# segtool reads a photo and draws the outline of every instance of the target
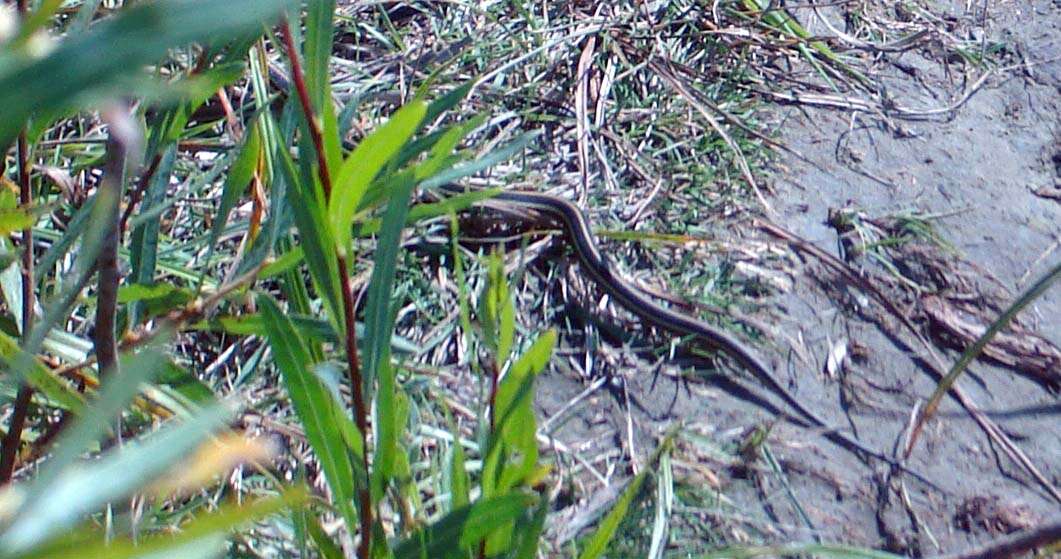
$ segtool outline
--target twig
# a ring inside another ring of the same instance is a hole
[[[997,559],[1014,557],[1045,546],[1061,543],[1061,517],[1056,517],[1050,522],[1009,535],[976,548],[964,552],[943,556],[937,559]]]
[[[136,124],[131,118],[125,105],[119,105],[107,111],[105,118],[108,122],[107,160],[103,168],[103,177],[100,184],[98,196],[99,203],[108,204],[102,225],[105,229],[101,246],[96,257],[96,266],[98,273],[97,302],[93,341],[101,378],[107,373],[116,369],[118,362],[116,335],[116,322],[118,287],[120,280],[118,264],[118,248],[120,236],[120,205],[128,159],[138,148],[141,139]]]

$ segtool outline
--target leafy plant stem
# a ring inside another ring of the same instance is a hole
[[[350,386],[353,397],[355,422],[360,432],[365,449],[362,456],[366,478],[359,489],[360,513],[359,517],[361,537],[358,548],[358,558],[368,559],[371,554],[373,514],[370,489],[368,439],[368,411],[364,396],[363,385],[358,356],[355,322],[355,304],[348,272],[349,268],[345,257],[337,251],[336,255],[345,327],[344,337]],[[312,107],[304,74],[288,20],[283,18],[280,25],[281,38],[290,61],[292,78],[307,124],[318,162],[318,173],[326,202],[330,196],[332,185],[320,124]]]
[[[318,161],[318,172],[326,201],[329,197],[332,189],[332,183],[327,163],[320,124],[313,109],[300,60],[295,47],[289,22],[285,17],[279,25],[282,39],[291,65],[292,80],[305,115],[311,139],[313,143]]]

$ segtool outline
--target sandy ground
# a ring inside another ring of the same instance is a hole
[[[854,208],[878,216],[913,210],[942,216],[932,223],[956,252],[941,251],[945,274],[970,278],[972,293],[992,292],[1005,303],[1061,259],[1061,201],[1037,194],[1061,185],[1061,4],[1055,1],[992,2],[987,34],[1009,47],[1009,60],[1024,66],[990,75],[962,106],[924,120],[884,119],[837,109],[783,106],[777,112],[787,131],[780,139],[811,161],[784,156],[774,170],[772,200],[781,225],[839,258],[837,231],[826,223],[829,209]],[[1061,504],[1008,457],[953,399],[948,399],[915,448],[909,464],[937,482],[938,490],[906,478],[903,484],[886,479],[887,469],[828,442],[817,433],[780,421],[767,439],[785,474],[780,477],[762,469],[742,474],[705,458],[700,464],[718,474],[722,492],[737,505],[728,513],[703,517],[732,540],[810,541],[815,537],[918,556],[958,551],[1061,514]],[[936,382],[919,360],[927,353],[892,319],[810,257],[790,271],[795,287],[775,299],[773,312],[762,313],[771,326],[769,357],[796,395],[840,428],[850,428],[869,445],[890,452],[903,440],[912,408],[931,394]],[[557,439],[583,443],[578,449],[606,474],[620,456],[615,449],[636,446],[637,455],[647,455],[658,430],[678,419],[715,440],[738,443],[745,429],[769,422],[779,408],[751,381],[746,389],[720,378],[712,385],[674,383],[664,375],[644,374],[606,385],[578,404],[580,411],[557,431]],[[959,385],[1005,431],[1051,484],[1061,485],[1061,433],[1057,393],[1011,369],[978,361]],[[961,81],[931,49],[886,54],[876,67],[892,98],[906,107],[929,110],[956,104],[980,74]],[[1061,345],[1061,286],[1056,285],[1021,316],[1029,326],[1055,345]],[[586,386],[557,371],[545,378],[539,400],[544,416],[554,414]],[[826,357],[841,340],[859,351],[840,371],[827,372]],[[696,467],[675,470],[683,481],[697,484]],[[936,348],[946,366],[956,359],[955,351]],[[864,258],[868,276],[888,277]],[[895,297],[904,310],[917,302]],[[959,14],[967,6],[959,1],[950,8]]]

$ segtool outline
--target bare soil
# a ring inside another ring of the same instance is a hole
[[[843,253],[837,230],[829,224],[830,210],[846,209],[870,216],[892,216],[912,211],[937,216],[930,221],[950,248],[920,242],[890,254],[899,271],[925,285],[972,300],[986,321],[1061,258],[1061,200],[1050,196],[1061,183],[1061,7],[1057,1],[991,2],[984,23],[985,42],[1004,44],[1003,70],[993,72],[973,91],[978,71],[963,79],[944,54],[927,48],[882,54],[873,73],[899,104],[933,113],[922,119],[903,119],[802,104],[777,107],[784,132],[779,139],[810,161],[784,154],[774,167],[772,202],[779,225],[848,263],[882,288],[927,333],[946,367],[958,356],[916,292],[904,287],[873,259]],[[599,360],[617,370],[642,369],[612,379],[573,406],[574,414],[555,431],[556,440],[571,447],[562,462],[590,495],[606,494],[586,468],[616,484],[628,477],[621,456],[648,456],[664,427],[678,421],[722,445],[738,446],[751,427],[773,425],[766,440],[784,475],[773,474],[761,458],[740,467],[694,445],[680,446],[674,465],[677,483],[723,493],[732,505],[685,513],[686,523],[710,526],[713,536],[730,541],[832,541],[925,557],[955,551],[1061,516],[1061,504],[1003,451],[953,398],[946,399],[938,417],[929,423],[909,458],[909,465],[935,481],[936,488],[890,473],[878,462],[866,461],[809,430],[773,417],[786,409],[753,381],[733,382],[723,373],[695,383],[673,380],[682,369],[671,361],[624,363],[626,352],[598,349]],[[772,296],[771,307],[753,317],[765,325],[762,350],[796,395],[839,428],[849,429],[870,446],[891,452],[903,445],[913,408],[931,395],[937,379],[929,372],[930,354],[893,316],[813,257],[804,254],[784,260],[792,288]],[[1051,485],[1061,485],[1061,408],[1057,392],[1026,371],[979,360],[958,385],[1027,456]],[[1056,285],[1020,316],[1030,338],[1036,332],[1046,344],[1061,345],[1061,286]],[[560,412],[588,384],[559,369],[544,380],[538,402],[544,417]],[[553,534],[570,532],[594,507],[588,496],[553,516]],[[942,16],[968,13],[965,1],[932,8]],[[797,13],[813,34],[830,35],[809,13]],[[838,346],[848,348],[842,368],[826,364]],[[1058,377],[1061,371],[1048,365],[1044,375]],[[696,539],[695,529],[674,532]]]

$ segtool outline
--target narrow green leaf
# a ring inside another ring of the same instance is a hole
[[[305,23],[305,76],[313,108],[317,112],[325,149],[325,159],[333,177],[342,157],[339,130],[332,99],[331,76],[329,65],[333,44],[334,29],[333,22],[336,5],[335,0],[313,0],[307,3]]]
[[[980,336],[974,343],[967,348],[939,383],[923,410],[921,422],[925,421],[934,414],[941,400],[976,357],[980,355],[993,338],[1010,324],[1017,314],[1045,292],[1052,284],[1061,279],[1061,262],[1024,291]]]
[[[483,292],[479,306],[479,310],[485,341],[495,354],[495,360],[499,367],[509,360],[514,337],[515,311],[505,274],[503,260],[500,255],[495,252],[488,257],[488,282],[487,289]]]
[[[142,223],[134,228],[131,235],[130,255],[131,277],[132,283],[150,285],[154,282],[159,246],[160,220],[154,219]],[[162,153],[159,164],[146,189],[139,208],[139,213],[148,213],[164,202],[176,156],[176,144],[169,144]],[[131,325],[136,325],[139,305],[134,304]]]
[[[537,131],[531,131],[521,135],[508,144],[492,151],[487,155],[478,159],[443,171],[430,178],[423,181],[422,186],[428,188],[444,185],[455,181],[461,178],[475,174],[508,159],[521,151],[535,139],[541,133]]]
[[[47,398],[61,407],[76,414],[80,414],[84,405],[83,397],[68,384],[34,358],[30,367],[24,371],[26,381],[35,389]],[[20,356],[19,341],[5,333],[0,332],[0,358],[9,363]]]
[[[357,526],[357,514],[353,506],[356,493],[354,467],[350,456],[364,453],[364,448],[350,448],[343,435],[343,428],[356,430],[328,389],[310,369],[312,362],[301,336],[270,296],[262,295],[257,298],[265,323],[268,339],[276,362],[293,405],[305,429],[307,438],[319,460],[335,499],[338,508],[349,526]]]
[[[620,524],[625,517],[634,499],[638,494],[648,472],[647,468],[641,471],[628,485],[615,505],[602,521],[579,556],[579,559],[597,559],[603,555],[614,536]]]
[[[311,539],[319,552],[324,559],[345,559],[342,550],[325,532],[318,522],[316,517],[310,516],[307,522],[307,528]]]
[[[517,548],[512,556],[516,559],[537,559],[540,545],[550,504],[549,500],[542,498],[539,503],[531,519],[518,523],[515,532],[517,536]]]
[[[223,184],[220,203],[209,235],[206,262],[210,261],[232,210],[251,182],[263,156],[262,133],[259,119],[255,119],[247,130],[243,142]]]
[[[580,555],[578,559],[595,559],[603,555],[621,523],[625,518],[647,475],[652,469],[663,454],[670,451],[680,426],[673,426],[668,431],[659,445],[640,473],[629,484],[613,508],[600,523]]]
[[[460,433],[451,416],[447,413],[447,418],[450,424],[450,429],[453,439],[450,449],[451,457],[449,466],[450,490],[450,505],[449,510],[455,510],[464,507],[470,503],[471,484],[469,475],[466,469],[466,462],[464,450],[460,443]]]
[[[47,550],[43,555],[29,556],[52,559],[81,559],[87,557],[105,557],[109,559],[141,559],[171,557],[190,557],[186,553],[205,540],[212,544],[217,539],[222,545],[228,533],[250,522],[257,521],[290,508],[304,506],[309,500],[309,493],[304,487],[289,489],[277,497],[268,497],[249,502],[225,504],[217,511],[202,515],[186,524],[177,533],[138,537],[135,541],[127,537],[109,541],[102,539],[56,549]]]
[[[252,315],[228,316],[220,316],[207,323],[200,323],[195,325],[195,329],[219,331],[242,336],[266,334],[265,325],[260,314]],[[297,314],[287,314],[301,335],[319,342],[338,344],[341,340],[330,322],[315,317]],[[423,350],[421,346],[406,338],[393,334],[390,339],[391,350],[402,354],[417,355]],[[359,339],[365,339],[365,331],[362,323],[357,322],[355,331]]]
[[[371,394],[373,379],[378,380],[378,393],[376,401],[376,419],[377,438],[375,467],[373,471],[373,496],[380,499],[384,487],[394,473],[395,457],[400,430],[395,413],[396,386],[393,369],[390,363],[390,340],[393,332],[392,295],[402,231],[408,211],[409,201],[415,182],[409,171],[399,174],[404,178],[391,193],[389,203],[383,219],[383,227],[377,245],[373,270],[368,289],[365,317],[366,331],[364,364],[363,373],[366,379],[366,393]]]
[[[329,206],[329,214],[332,231],[335,236],[339,252],[344,255],[350,247],[352,219],[361,199],[379,171],[394,157],[415,131],[425,115],[426,105],[422,102],[414,101],[401,108],[383,125],[364,139],[344,161],[336,178]]]
[[[273,158],[281,173],[277,175],[287,182],[286,189],[289,205],[293,212],[299,233],[299,239],[308,268],[318,293],[326,303],[329,311],[329,317],[335,324],[339,324],[338,318],[342,316],[340,291],[335,253],[335,245],[328,226],[320,200],[312,186],[303,183],[301,176],[296,170],[290,154],[280,138],[276,138],[275,142],[279,147],[274,152]]]

